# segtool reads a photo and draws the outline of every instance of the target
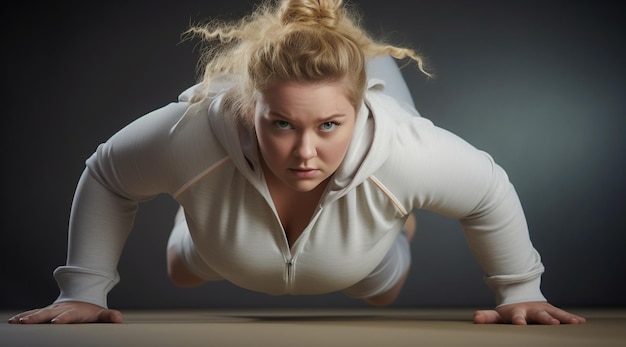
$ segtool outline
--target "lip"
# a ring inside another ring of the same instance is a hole
[[[297,177],[302,178],[310,178],[315,176],[319,171],[319,170],[311,168],[294,168],[289,170]]]

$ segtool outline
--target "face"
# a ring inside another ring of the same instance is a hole
[[[318,84],[283,82],[273,86],[258,97],[255,115],[255,126],[264,173],[268,184],[280,184],[298,192],[309,192],[328,179],[341,164],[346,153],[352,137],[356,116],[356,112],[346,95],[348,90],[342,82],[333,82]]]

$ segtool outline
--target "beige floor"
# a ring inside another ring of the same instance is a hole
[[[331,310],[294,309],[290,310],[213,310],[191,311],[124,311],[124,324],[38,325],[9,325],[5,320],[17,312],[0,312],[3,318],[0,324],[0,347],[25,346],[65,346],[113,347],[118,346],[175,346],[179,347],[196,346],[288,346],[292,347],[307,346],[324,347],[339,346],[376,347],[399,346],[520,346],[529,347],[552,346],[626,347],[626,310],[570,310],[586,317],[589,321],[583,325],[540,326],[476,325],[471,323],[472,310],[460,309],[423,310],[417,309],[363,309]]]

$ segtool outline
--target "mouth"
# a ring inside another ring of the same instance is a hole
[[[296,177],[303,178],[310,178],[315,176],[319,171],[318,169],[308,168],[292,168],[294,169],[289,169]]]

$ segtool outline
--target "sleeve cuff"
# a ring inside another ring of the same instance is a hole
[[[543,266],[530,273],[522,275],[515,275],[499,276],[485,277],[485,281],[490,288],[495,292],[496,298],[496,307],[523,302],[543,301],[547,301],[540,289],[541,279],[541,275],[544,271]]]
[[[96,270],[72,266],[61,266],[56,269],[53,274],[61,292],[55,303],[70,301],[78,301],[90,303],[107,308],[107,294],[119,281],[119,276],[117,272],[112,274]]]

